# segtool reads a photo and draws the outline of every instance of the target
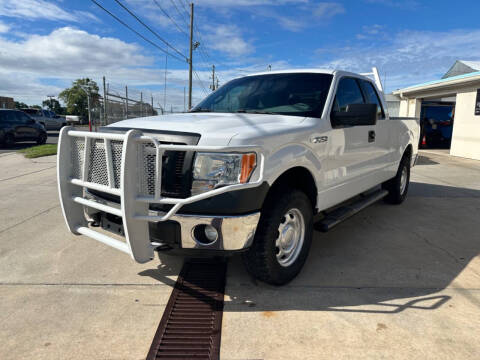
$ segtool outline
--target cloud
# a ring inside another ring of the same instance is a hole
[[[234,25],[216,25],[215,27],[209,26],[205,27],[208,33],[204,33],[204,37],[208,42],[210,48],[220,51],[231,57],[237,57],[247,55],[254,51],[254,47],[242,38],[240,29]]]
[[[383,5],[386,6],[400,8],[410,9],[412,10],[417,8],[420,4],[418,1],[414,0],[365,0],[366,3]]]
[[[85,31],[69,27],[64,27],[55,30],[47,35],[30,35],[24,40],[18,42],[0,38],[0,61],[3,71],[18,71],[30,73],[38,73],[44,76],[67,77],[74,73],[90,73],[97,70],[111,71],[123,66],[128,67],[132,64],[143,65],[150,65],[152,60],[140,54],[141,50],[137,45],[124,42],[118,39],[90,34]]]
[[[324,67],[342,69],[358,72],[368,71],[372,66],[377,66],[382,74],[387,74],[387,88],[391,90],[421,82],[440,78],[457,59],[480,60],[480,29],[467,30],[461,29],[445,32],[419,31],[404,31],[390,35],[389,40],[378,44],[372,43],[368,45],[363,42],[359,44],[352,46],[324,49],[318,49],[316,53],[327,60],[318,65]]]
[[[93,14],[82,11],[76,11],[70,12],[65,10],[53,3],[43,0],[0,0],[0,15],[10,17],[14,17],[33,20],[44,19],[58,21],[70,21],[77,22],[84,21],[86,17],[87,19],[99,21]]]
[[[337,15],[345,13],[345,9],[343,5],[339,3],[333,2],[323,2],[316,4],[316,5],[313,11],[314,16],[325,19],[329,19],[332,18]]]
[[[125,85],[129,85],[129,94],[133,94],[135,86],[145,89],[163,89],[164,79],[164,72],[156,68],[153,57],[146,55],[147,51],[137,44],[125,42],[114,37],[103,37],[70,27],[61,27],[46,35],[27,35],[21,40],[0,38],[0,74],[2,95],[12,96],[17,100],[25,101],[29,104],[40,104],[47,94],[57,95],[75,79],[82,77],[89,77],[100,83],[102,76],[106,76],[107,81],[123,93]],[[183,109],[183,87],[187,84],[188,73],[186,69],[168,70],[168,104],[174,104],[179,109]],[[194,78],[194,103],[204,97],[200,82]],[[197,69],[197,73],[204,83],[208,82],[210,72]],[[155,95],[155,103],[161,98],[160,91]],[[144,97],[150,99],[149,95],[144,92]]]
[[[384,38],[385,36],[384,29],[385,31],[385,26],[376,24],[368,26],[362,26],[362,32],[356,35],[356,38],[360,40],[375,38],[379,39],[380,38]]]
[[[295,4],[305,4],[309,3],[309,0],[224,0],[220,1],[216,0],[198,0],[194,3],[201,6],[218,7],[236,7],[243,6],[241,7],[260,6],[277,6]]]
[[[9,25],[4,23],[5,22],[0,21],[0,33],[5,33],[9,31],[10,27]]]

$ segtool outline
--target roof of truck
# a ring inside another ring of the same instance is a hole
[[[296,73],[314,73],[333,74],[338,70],[326,69],[311,68],[307,69],[290,69],[275,71],[268,71],[250,74],[246,76],[255,76],[260,75],[275,74]]]

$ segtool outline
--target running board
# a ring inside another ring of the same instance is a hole
[[[336,209],[331,212],[326,214],[325,218],[324,218],[315,224],[315,229],[319,231],[326,232],[330,230],[337,225],[347,219],[359,212],[363,209],[378,201],[383,198],[389,193],[385,190],[379,190],[375,192],[364,196],[357,201],[353,203]]]

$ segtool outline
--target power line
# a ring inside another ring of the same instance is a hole
[[[198,39],[200,43],[200,46],[198,47],[200,55],[207,64],[213,64],[214,62],[211,58],[207,51],[205,46],[202,46],[202,44],[205,44],[200,34],[200,31],[197,26],[195,22],[194,24],[194,30]],[[181,4],[184,11],[187,16],[189,16],[187,8],[188,2],[187,0],[181,1],[183,0],[179,0],[177,1]],[[174,5],[179,13],[178,9],[175,5],[174,0],[171,0]],[[217,76],[217,77],[220,81],[220,77]]]
[[[193,70],[194,74],[198,80],[200,84],[203,91],[204,91],[205,95],[208,95],[209,94],[204,85],[202,80],[200,78],[198,74],[195,70]]]
[[[157,6],[168,19],[175,25],[178,30],[186,36],[188,37],[188,35],[176,22],[168,13],[167,11],[163,9],[161,5],[159,4],[157,0],[153,0],[154,2]]]
[[[122,3],[118,0],[114,0],[133,17],[146,28],[160,40],[166,45],[169,47],[186,60],[187,60],[187,57],[165,40],[156,32],[150,27],[146,24],[136,15]]]
[[[96,5],[103,10],[117,21],[134,33],[145,41],[147,42],[167,55],[171,56],[176,59],[183,62],[186,58],[184,59],[180,58],[177,56],[169,53],[164,49],[135,30],[127,24],[105,8],[95,0],[90,0]]]
[[[185,26],[188,27],[188,20],[190,16],[188,12],[186,12],[187,15],[185,19],[185,14],[182,14],[175,2],[174,0],[170,0],[171,4],[172,3],[180,17],[185,23]]]

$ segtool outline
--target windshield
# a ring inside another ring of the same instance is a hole
[[[290,73],[288,74],[278,74],[250,76],[230,81],[209,96],[190,111],[195,112],[215,112],[232,113],[239,112],[289,115],[296,116],[321,117],[324,106],[333,76],[329,74],[311,73]]]

